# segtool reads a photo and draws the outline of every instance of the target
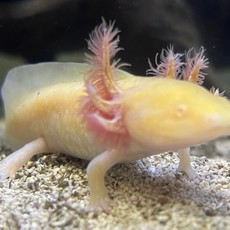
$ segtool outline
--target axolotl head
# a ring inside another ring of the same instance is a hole
[[[192,49],[185,53],[185,62],[181,60],[182,54],[174,53],[172,45],[167,49],[163,49],[160,58],[160,62],[156,61],[156,68],[154,68],[149,60],[150,68],[147,73],[153,77],[139,77],[128,75],[122,80],[116,76],[121,73],[116,70],[124,64],[118,61],[112,61],[115,55],[120,49],[118,46],[119,39],[118,30],[113,28],[114,24],[107,25],[104,21],[102,24],[93,31],[88,42],[88,46],[92,53],[87,55],[87,60],[92,66],[92,70],[85,78],[84,84],[86,96],[81,98],[80,103],[81,107],[80,111],[87,126],[89,131],[95,134],[95,138],[99,141],[108,149],[127,149],[130,143],[142,150],[161,152],[171,150],[176,150],[211,140],[221,136],[230,134],[230,102],[225,98],[220,96],[218,91],[210,92],[201,86],[205,77],[203,71],[208,65],[208,60],[205,58],[203,46],[197,53]]]
[[[124,103],[123,108],[125,125],[131,138],[141,145],[150,149],[163,150],[175,150],[211,140],[221,136],[230,134],[230,103],[226,98],[212,93],[200,86],[191,82],[165,78],[142,78],[139,85],[126,92],[124,96]]]

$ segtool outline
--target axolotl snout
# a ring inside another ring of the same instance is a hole
[[[35,154],[46,152],[61,152],[84,159],[90,160],[87,170],[88,180],[90,188],[90,205],[94,208],[108,209],[106,188],[104,182],[104,177],[107,170],[117,163],[135,160],[170,150],[177,151],[179,155],[180,161],[178,170],[184,171],[190,176],[194,176],[194,171],[191,166],[189,156],[189,147],[221,136],[230,134],[230,102],[216,90],[209,91],[200,86],[204,79],[203,69],[207,68],[207,61],[204,57],[202,48],[197,54],[192,50],[186,53],[186,63],[181,62],[181,54],[175,54],[172,47],[162,51],[160,63],[155,69],[150,62],[150,68],[147,72],[155,77],[142,77],[134,76],[119,69],[123,64],[118,61],[111,61],[120,49],[118,45],[119,40],[118,31],[113,24],[107,25],[104,21],[100,26],[96,27],[90,36],[88,43],[91,54],[86,54],[88,64],[64,63],[45,63],[34,65],[21,66],[10,71],[2,89],[6,118],[6,137],[10,144],[16,151],[0,162],[0,179],[4,180],[8,177],[14,178],[17,170]]]

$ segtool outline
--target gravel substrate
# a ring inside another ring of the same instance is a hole
[[[136,162],[116,165],[107,173],[106,182],[109,194],[112,200],[112,209],[110,213],[100,212],[96,214],[86,211],[89,197],[89,189],[86,174],[86,169],[88,162],[58,154],[44,154],[35,157],[18,172],[14,180],[8,179],[4,182],[0,182],[0,229],[127,229],[149,230],[172,229],[230,229],[230,162],[224,158],[229,158],[230,146],[230,140],[225,138],[193,149],[193,154],[201,155],[201,151],[212,157],[219,157],[214,159],[209,159],[204,156],[192,156],[192,164],[198,175],[191,180],[181,173],[175,173],[178,165],[178,156],[174,153],[162,154],[141,160]],[[0,159],[4,158],[11,151],[2,145]]]

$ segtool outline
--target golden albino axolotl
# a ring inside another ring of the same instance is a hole
[[[185,54],[185,64],[181,60],[181,54],[174,54],[172,46],[162,52],[160,62],[155,69],[150,62],[148,73],[153,77],[137,77],[118,69],[123,65],[116,61],[110,61],[120,49],[118,45],[119,39],[117,35],[119,31],[113,28],[114,25],[103,22],[100,26],[96,27],[90,36],[88,43],[91,54],[86,55],[88,64],[63,63],[46,63],[22,66],[14,69],[9,72],[2,89],[6,119],[6,137],[15,152],[0,162],[0,179],[3,180],[8,177],[13,178],[17,170],[30,159],[33,155],[45,152],[49,153],[61,152],[90,161],[87,169],[87,173],[90,190],[90,206],[95,209],[100,207],[106,210],[108,206],[104,177],[107,170],[117,163],[135,160],[170,150],[178,152],[180,161],[178,170],[182,170],[190,176],[195,175],[189,160],[189,146],[208,141],[221,136],[230,134],[230,104],[228,100],[220,95],[217,90],[208,91],[199,85],[204,81],[203,69],[207,67],[207,61],[204,57],[204,48],[197,53],[191,50]]]

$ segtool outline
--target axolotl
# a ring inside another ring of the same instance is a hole
[[[218,89],[210,91],[201,86],[204,79],[204,70],[207,66],[208,62],[204,55],[204,51],[202,47],[198,53],[191,49],[185,55],[185,62],[182,61],[182,54],[174,53],[172,46],[163,50],[160,59],[160,63],[156,63],[156,69],[150,62],[150,68],[147,72],[150,76],[135,76],[119,69],[125,64],[114,58],[119,50],[119,30],[114,27],[114,23],[107,23],[103,21],[91,34],[88,41],[88,47],[90,51],[86,56],[87,64],[71,63],[43,63],[18,67],[9,72],[2,89],[6,120],[5,134],[9,143],[15,151],[0,162],[0,176],[1,182],[8,177],[13,178],[20,167],[36,154],[60,152],[90,161],[87,170],[88,181],[90,190],[90,206],[94,209],[100,208],[107,210],[109,205],[107,192],[104,181],[105,174],[111,167],[120,162],[133,161],[166,151],[177,151],[180,159],[178,170],[183,171],[191,177],[195,174],[190,162],[189,147],[198,144],[209,141],[218,137],[230,134],[230,102],[219,93]]]

